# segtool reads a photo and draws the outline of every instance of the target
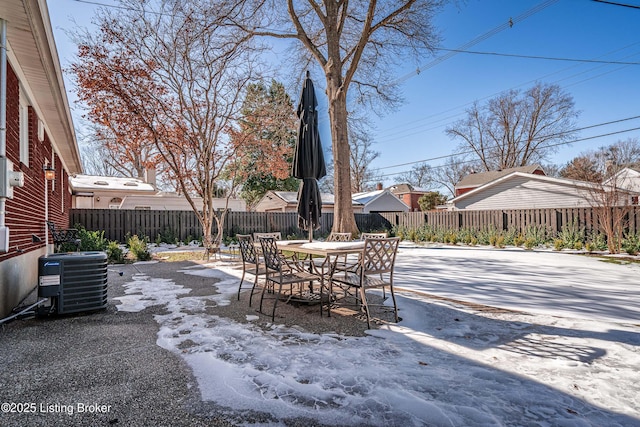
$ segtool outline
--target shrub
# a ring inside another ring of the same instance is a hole
[[[584,227],[580,227],[577,222],[571,221],[566,224],[562,226],[561,230],[558,237],[564,242],[564,247],[571,248],[576,248],[578,242],[582,245],[585,241],[585,232]]]
[[[525,238],[524,244],[525,248],[529,250],[530,250],[537,246],[537,244],[535,238],[530,237],[526,239]]]
[[[514,246],[518,247],[522,246],[525,242],[525,239],[523,235],[522,234],[518,234],[514,239],[514,243],[513,241]]]
[[[505,246],[505,236],[501,235],[498,235],[496,239],[495,246],[499,248],[504,248]]]
[[[146,261],[151,259],[151,255],[148,249],[147,244],[147,238],[141,240],[137,235],[134,235],[128,239],[127,244],[130,251],[137,260],[142,261]]]
[[[108,263],[124,263],[124,253],[118,242],[114,241],[110,241],[107,246],[106,251],[108,258]]]
[[[525,240],[533,240],[533,246],[537,246],[544,245],[549,240],[547,232],[544,226],[529,226],[526,230],[524,236]]]
[[[80,251],[104,251],[107,246],[107,241],[104,237],[104,231],[89,231],[77,223],[74,228],[78,229],[78,236],[80,240],[80,244],[77,248]],[[61,251],[63,252],[77,250],[75,245],[68,243],[61,245]]]
[[[156,243],[159,245],[160,243],[173,244],[177,244],[178,242],[178,238],[176,234],[173,230],[169,229],[164,229],[163,231],[159,233],[156,239]]]
[[[608,249],[607,244],[606,237],[604,234],[596,233],[592,233],[589,239],[591,243],[592,251],[598,250],[599,251],[604,251]]]
[[[627,234],[623,240],[622,247],[625,252],[630,255],[637,255],[640,250],[640,234]]]
[[[565,246],[565,242],[560,238],[556,238],[553,243],[554,245],[554,250],[559,251],[561,251]]]

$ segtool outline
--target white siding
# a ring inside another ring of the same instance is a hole
[[[587,199],[588,191],[578,189],[574,186],[548,182],[527,177],[514,177],[463,199],[456,203],[456,209],[481,210],[504,209],[521,209],[586,207],[591,206]]]
[[[406,212],[410,209],[401,201],[397,197],[392,194],[388,192],[383,194],[379,197],[372,201],[366,204],[363,211],[364,213],[375,212]]]

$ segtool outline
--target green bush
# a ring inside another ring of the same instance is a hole
[[[514,239],[513,244],[514,246],[518,247],[522,246],[525,242],[525,239],[523,235],[522,234],[518,234]]]
[[[174,231],[170,229],[164,229],[163,231],[159,233],[156,239],[156,242],[158,245],[162,243],[171,244],[177,244],[179,239]]]
[[[607,244],[606,236],[604,234],[596,233],[591,233],[591,234],[588,240],[589,241],[591,250],[587,249],[589,252],[596,251],[604,251],[608,249]]]
[[[117,241],[110,241],[107,246],[106,251],[108,258],[108,263],[124,263],[124,253],[122,249]]]
[[[560,239],[564,242],[563,247],[577,249],[578,245],[581,249],[586,239],[584,227],[580,227],[577,222],[572,221],[562,226],[562,227],[558,237]]]
[[[540,246],[545,244],[549,241],[549,237],[545,227],[540,225],[541,226],[530,226],[526,229],[524,234],[525,242],[528,240],[534,244],[530,247],[535,247]]]
[[[622,244],[622,248],[627,254],[632,255],[637,255],[640,251],[640,234],[626,234]]]
[[[526,238],[524,242],[524,247],[529,250],[530,250],[537,246],[536,239],[531,237],[527,238]]]
[[[77,223],[74,227],[78,230],[78,236],[80,240],[80,244],[77,248],[80,251],[104,251],[107,246],[107,241],[104,237],[104,231],[89,231]],[[61,252],[73,251],[77,249],[74,244],[66,243],[60,247]]]
[[[559,251],[561,251],[565,246],[565,242],[560,238],[556,238],[553,243],[554,247],[554,250]]]
[[[141,239],[136,235],[134,235],[128,239],[127,244],[130,251],[135,258],[140,261],[146,261],[151,259],[151,255],[148,249],[147,244],[147,238]]]

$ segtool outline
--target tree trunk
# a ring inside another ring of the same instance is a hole
[[[327,72],[327,95],[330,103],[329,108],[330,121],[334,167],[334,195],[335,193],[333,232],[347,232],[357,234],[359,230],[355,221],[352,200],[350,172],[350,151],[348,137],[346,96],[341,87],[338,76],[334,76],[333,72]]]

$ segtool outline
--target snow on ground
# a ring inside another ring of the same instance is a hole
[[[367,337],[347,337],[334,334],[316,334],[276,324],[266,331],[251,323],[242,324],[204,312],[208,298],[227,305],[237,292],[238,272],[223,262],[182,270],[183,274],[195,274],[218,279],[219,296],[189,297],[186,289],[164,279],[140,276],[126,286],[127,293],[118,309],[135,311],[154,304],[167,304],[168,315],[155,316],[160,326],[157,344],[182,356],[192,368],[204,400],[213,401],[235,413],[253,410],[264,411],[281,420],[290,417],[307,417],[328,424],[398,426],[424,425],[435,426],[640,426],[640,302],[638,294],[640,264],[616,265],[593,258],[562,253],[444,247],[426,248],[403,243],[397,258],[395,284],[410,291],[397,292],[402,321],[371,332]],[[425,297],[424,293],[518,311],[478,310],[463,304]]]

